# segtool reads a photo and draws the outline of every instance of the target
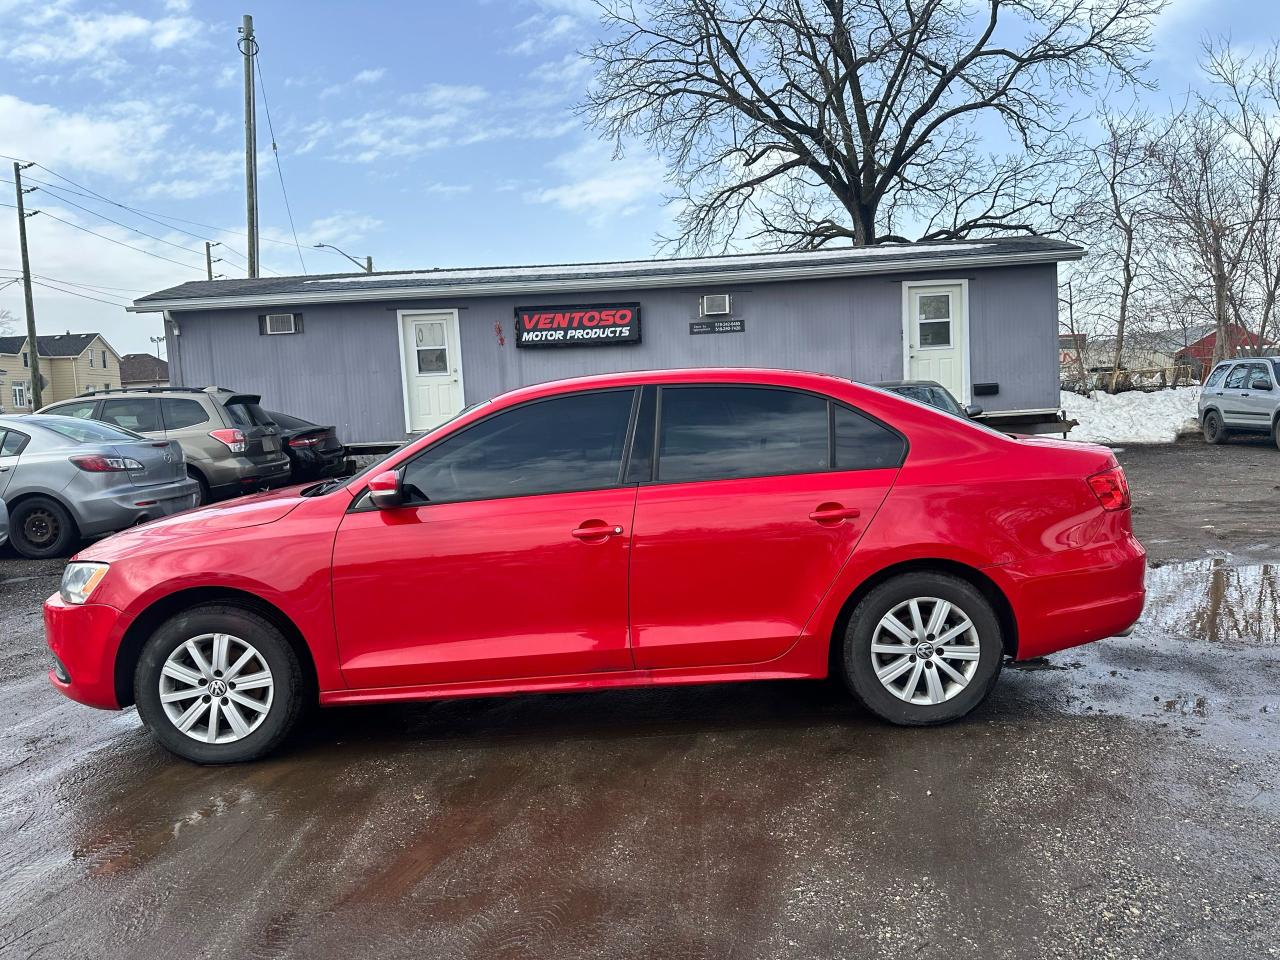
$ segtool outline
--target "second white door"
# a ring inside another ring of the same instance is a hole
[[[432,429],[459,413],[464,406],[456,314],[447,311],[401,314],[407,425],[408,432],[420,432]]]
[[[963,285],[929,285],[908,287],[905,324],[907,358],[905,375],[906,379],[931,380],[942,384],[962,403],[969,403],[966,363],[968,344]]]

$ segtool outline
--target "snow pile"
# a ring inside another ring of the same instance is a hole
[[[1080,424],[1069,432],[1069,439],[1105,443],[1157,443],[1174,441],[1181,430],[1195,428],[1200,386],[1170,389],[1147,393],[1136,391],[1114,394],[1097,391],[1086,397],[1068,392],[1061,392],[1061,404],[1068,418],[1078,420]]]

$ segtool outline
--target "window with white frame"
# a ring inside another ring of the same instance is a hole
[[[24,408],[28,406],[26,384],[22,383],[12,383],[12,400],[15,408]]]
[[[91,349],[88,355],[88,365],[91,369],[95,367],[95,355]]]

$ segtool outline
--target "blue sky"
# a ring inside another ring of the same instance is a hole
[[[221,239],[219,272],[243,277],[243,237],[209,228],[242,229],[244,219],[241,60],[235,46],[241,14],[253,13],[261,49],[260,66],[307,271],[343,272],[348,261],[311,243],[330,242],[385,269],[628,258],[653,255],[655,235],[667,227],[660,162],[640,148],[618,160],[584,128],[571,109],[590,77],[576,52],[597,30],[590,0],[507,0],[395,3],[270,2],[255,5],[177,0],[54,0],[39,5],[0,0],[6,39],[0,54],[0,153],[36,161],[92,192],[155,214],[172,229],[94,199],[42,190],[28,196],[27,205],[180,263],[168,263],[38,215],[29,221],[33,272],[55,286],[114,302],[203,275],[202,238]],[[1253,43],[1269,42],[1280,26],[1268,0],[1174,0],[1158,27],[1151,76],[1162,88],[1152,99],[1162,103],[1193,84],[1199,40],[1210,32]],[[36,292],[40,333],[100,329],[121,353],[150,349],[159,321],[42,286]],[[265,111],[259,107],[264,267],[278,273],[301,273],[271,154]],[[0,287],[18,266],[14,210],[0,206]],[[23,317],[20,288],[0,289],[0,305]],[[12,203],[11,166],[0,165],[0,202]],[[26,175],[69,187],[44,169],[33,168]],[[115,226],[73,203],[122,222]]]

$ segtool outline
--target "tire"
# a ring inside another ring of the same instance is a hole
[[[1280,450],[1280,418],[1272,423],[1271,439],[1273,444]]]
[[[1209,410],[1204,416],[1202,426],[1203,434],[1205,442],[1214,445],[1223,444],[1227,438],[1228,432],[1219,413],[1215,410]]]
[[[170,752],[198,764],[236,763],[257,759],[277,749],[293,730],[310,697],[305,676],[293,647],[273,623],[252,610],[229,604],[205,604],[176,615],[160,626],[145,644],[134,673],[134,696],[141,718],[154,737]],[[222,666],[219,670],[214,634],[225,637]],[[236,690],[236,678],[255,687]],[[178,695],[168,703],[162,702],[162,683],[167,696]],[[190,733],[182,731],[177,723],[188,720]],[[204,665],[190,654],[193,645],[200,654]],[[208,739],[212,715],[215,740]],[[233,713],[240,719],[241,729],[231,719]],[[247,657],[240,669],[234,670],[243,657]]]
[[[16,551],[24,557],[32,559],[46,559],[70,554],[80,538],[79,531],[71,515],[60,503],[45,497],[33,497],[22,502],[12,509],[10,517],[10,538]]]
[[[998,679],[1004,656],[1003,636],[998,618],[987,599],[967,581],[943,573],[918,572],[899,575],[873,588],[855,609],[844,637],[843,661],[846,684],[863,705],[880,718],[897,725],[924,726],[951,722],[968,714],[986,699]],[[910,604],[916,602],[923,628],[930,628],[932,615],[939,602],[945,605],[941,633],[915,632]],[[952,651],[950,656],[936,650],[931,640],[962,628],[966,620],[971,628],[960,632],[944,649]],[[883,625],[891,613],[906,630],[902,637]],[[877,672],[890,675],[882,682]],[[904,692],[912,695],[912,701],[903,698]]]
[[[207,505],[210,501],[210,493],[208,483],[200,471],[192,467],[187,467],[187,473],[188,477],[195,480],[199,487],[196,507]]]

